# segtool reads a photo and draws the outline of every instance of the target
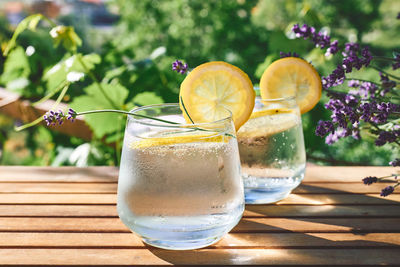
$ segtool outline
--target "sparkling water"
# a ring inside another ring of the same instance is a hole
[[[118,203],[117,207],[120,218],[132,231],[140,235],[145,242],[157,247],[172,249],[190,249],[202,247],[214,243],[233,228],[241,218],[244,208],[244,196],[242,179],[239,172],[240,166],[236,140],[231,137],[229,141],[219,142],[199,142],[181,143],[135,148],[130,145],[138,139],[131,135],[126,130],[121,162],[118,189]]]
[[[295,112],[263,116],[252,119],[245,124],[238,132],[238,139],[243,178],[244,180],[246,203],[272,203],[282,199],[289,195],[292,190],[300,184],[304,176],[305,168],[305,151],[301,120],[299,115]]]

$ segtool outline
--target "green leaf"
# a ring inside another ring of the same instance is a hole
[[[29,76],[31,72],[28,59],[23,48],[22,47],[18,47],[12,51],[7,58],[4,65],[4,71],[0,78],[0,82],[7,85],[5,86],[9,89],[15,86],[18,81],[25,81]],[[25,82],[23,88],[27,85]],[[21,89],[21,86],[16,86],[20,89]]]
[[[82,56],[81,54],[74,55],[63,59],[47,71],[43,76],[43,80],[47,82],[47,93],[51,93],[54,90],[60,86],[60,84],[64,82],[67,78],[68,73],[73,72],[82,72],[86,74],[86,69],[90,70],[94,69],[95,65],[100,63],[102,58],[97,54],[93,53],[86,55]],[[80,57],[85,67],[81,63],[76,57]]]
[[[28,19],[28,24],[27,28],[33,31],[35,31],[37,26],[39,22],[43,17],[41,14],[35,14],[31,16],[30,15],[31,19],[29,21]]]
[[[157,104],[162,103],[164,102],[162,98],[154,93],[155,92],[144,92],[136,95],[133,99],[133,103],[137,105],[142,105]]]
[[[35,30],[37,25],[40,20],[44,18],[44,16],[40,14],[35,14],[27,17],[19,23],[11,39],[7,44],[6,48],[4,50],[2,55],[7,56],[10,51],[15,47],[17,37],[26,29]]]
[[[51,29],[50,34],[53,39],[56,46],[58,46],[61,42],[65,49],[66,49],[70,51],[76,51],[78,46],[82,46],[82,41],[78,35],[76,33],[73,27],[72,26],[68,26],[58,25],[60,26],[56,26]]]
[[[268,55],[265,59],[263,63],[259,64],[256,70],[255,75],[256,77],[260,78],[265,70],[276,58],[276,56],[274,55]]]
[[[71,104],[71,107],[78,112],[102,109],[111,109],[114,107],[103,94],[101,90],[97,84],[92,84],[84,89],[86,95],[75,97]],[[96,138],[101,138],[107,134],[113,133],[119,130],[121,126],[117,118],[121,115],[110,113],[104,113],[85,116],[85,120],[92,129]],[[112,84],[100,83],[105,92],[112,101],[120,107],[122,107],[128,95],[128,90],[119,84]]]

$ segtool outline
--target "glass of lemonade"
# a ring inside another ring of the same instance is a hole
[[[193,249],[207,246],[217,241],[238,223],[244,211],[244,195],[242,178],[240,174],[240,162],[235,131],[230,112],[228,110],[225,118],[211,123],[188,124],[183,116],[178,104],[152,105],[134,109],[128,118],[123,147],[118,185],[118,196],[117,207],[119,216],[125,225],[140,236],[145,243],[161,248],[178,250]],[[173,122],[169,123],[141,117],[142,115]]]
[[[304,176],[306,160],[301,118],[300,112],[296,102],[295,96],[286,98],[274,99],[263,99],[257,98],[253,112],[249,120],[241,127],[237,133],[245,192],[245,200],[247,204],[259,204],[272,203],[280,200],[288,196],[292,190],[300,184]]]

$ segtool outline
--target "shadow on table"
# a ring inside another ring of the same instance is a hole
[[[380,252],[379,248],[394,248],[397,252],[400,247],[394,240],[371,241],[364,237],[370,233],[400,232],[400,203],[392,200],[365,195],[357,195],[358,203],[372,203],[374,204],[362,205],[353,204],[347,205],[281,205],[277,204],[265,205],[247,205],[246,210],[251,213],[256,213],[265,219],[259,220],[257,216],[243,218],[239,224],[229,234],[216,244],[203,249],[187,251],[171,251],[154,248],[147,246],[150,252],[166,262],[179,265],[185,264],[262,264],[271,260],[276,264],[299,264],[293,259],[304,258],[304,264],[321,261],[326,261],[332,264],[350,264],[355,261],[361,264],[393,264],[391,257],[377,256]],[[339,202],[341,194],[349,194],[340,190],[329,189],[328,194],[333,203]],[[314,250],[329,249],[328,253],[307,255],[305,248]],[[364,248],[364,257],[357,259],[360,255],[352,255],[352,249]],[[271,211],[286,207],[288,213],[279,216]],[[310,224],[302,229],[294,229],[290,223],[295,224]],[[318,186],[302,185],[306,189],[318,189]],[[390,206],[393,213],[386,214],[385,206]],[[349,234],[360,235],[360,238],[351,237],[348,241]],[[318,230],[312,230],[313,225],[319,225]],[[253,233],[264,236],[257,241],[257,236]],[[328,257],[330,259],[321,259],[322,254]],[[263,249],[262,255],[257,253],[261,251],[253,248]],[[339,209],[338,214],[331,209]],[[279,219],[283,220],[282,225],[279,225]],[[295,242],[291,243],[292,238]]]

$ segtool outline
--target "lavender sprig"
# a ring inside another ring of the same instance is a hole
[[[396,179],[397,179],[397,175],[395,174],[387,176],[386,176],[378,178],[379,177],[373,176],[369,176],[362,179],[363,183],[366,185],[370,185],[374,183],[376,183],[386,178],[393,177]],[[399,182],[392,186],[388,186],[381,190],[380,196],[386,197],[394,192],[395,187],[399,186],[400,183]]]
[[[286,53],[284,52],[280,52],[280,58],[291,57],[296,57],[300,58],[300,55],[295,52],[290,52]]]
[[[400,68],[400,54],[398,54],[394,57],[395,63],[392,64],[392,69],[395,70],[399,68]],[[399,14],[400,16],[400,13]]]
[[[315,46],[326,50],[326,55],[338,54],[342,56],[340,62],[330,75],[322,77],[322,85],[330,99],[325,108],[333,112],[329,121],[319,121],[315,132],[317,136],[325,137],[326,144],[332,144],[342,138],[351,136],[356,139],[360,139],[361,125],[370,125],[369,132],[376,136],[375,145],[380,146],[387,144],[400,145],[400,104],[398,100],[400,95],[397,89],[399,77],[387,72],[376,66],[372,65],[371,67],[379,72],[380,78],[380,83],[373,82],[366,80],[353,80],[346,77],[349,73],[369,66],[373,60],[380,60],[389,61],[393,70],[400,69],[400,54],[396,53],[393,58],[389,57],[373,56],[367,46],[362,47],[359,43],[348,42],[341,46],[336,40],[332,42],[330,36],[321,32],[317,32],[314,27],[306,25],[301,26],[297,24],[291,29],[297,38],[310,39]],[[381,196],[389,196],[400,183],[399,181],[393,186],[388,186],[382,190]],[[348,92],[338,92],[330,88],[343,84],[345,80],[349,80],[347,84]],[[369,185],[377,182],[385,177],[378,178],[374,176],[368,176],[363,179],[364,184]],[[400,159],[396,158],[388,164],[394,166],[400,166]],[[396,18],[400,19],[400,12]],[[397,175],[393,176],[397,179]]]
[[[102,113],[116,113],[128,115],[132,115],[137,117],[144,118],[152,120],[169,124],[174,125],[180,128],[180,123],[166,120],[158,118],[130,112],[121,110],[104,109],[102,110],[93,110],[81,112],[77,112],[71,108],[69,108],[68,113],[64,114],[61,110],[57,112],[52,111],[48,111],[43,117],[47,124],[47,126],[51,126],[60,125],[64,122],[68,120],[74,122],[75,118],[78,116],[91,114]],[[193,130],[204,131],[212,131],[212,130],[200,128],[201,127],[194,127]],[[236,138],[235,136],[229,133],[224,133],[224,135]]]
[[[67,114],[64,114],[62,110],[57,111],[59,112],[51,111],[47,112],[46,115],[43,116],[44,121],[46,122],[47,126],[51,126],[60,125],[66,120],[70,120],[72,123],[75,119],[77,114],[74,110],[70,108]]]
[[[51,126],[60,125],[64,122],[68,120],[72,122],[74,122],[75,118],[78,116],[90,114],[101,113],[118,113],[128,115],[132,115],[157,121],[170,124],[178,124],[178,123],[161,119],[144,115],[140,114],[134,114],[130,112],[121,110],[113,110],[109,109],[99,110],[94,110],[81,112],[77,112],[71,108],[69,108],[68,113],[64,114],[61,110],[57,112],[52,111],[48,111],[43,117],[47,124],[47,126]]]
[[[366,177],[363,179],[362,180],[365,185],[370,185],[374,183],[378,182],[378,178],[375,176],[370,176]]]
[[[184,73],[185,75],[188,70],[188,64],[186,63],[181,62],[183,61],[177,60],[172,63],[172,70],[173,70],[183,75]]]
[[[328,35],[324,33],[320,32],[316,32],[315,28],[304,24],[300,28],[299,24],[295,24],[292,29],[292,30],[297,38],[303,37],[305,39],[309,39],[309,37],[316,47],[320,47],[322,49],[327,48],[326,54],[327,56],[332,54],[333,55],[339,52],[338,41],[336,40],[332,42],[331,41],[331,37]]]
[[[389,165],[394,166],[392,167],[400,166],[400,158],[396,158],[396,159],[390,162],[389,161]]]
[[[380,196],[381,196],[385,197],[393,193],[394,192],[394,188],[396,187],[393,186],[388,186],[383,189],[382,190],[380,194]]]

